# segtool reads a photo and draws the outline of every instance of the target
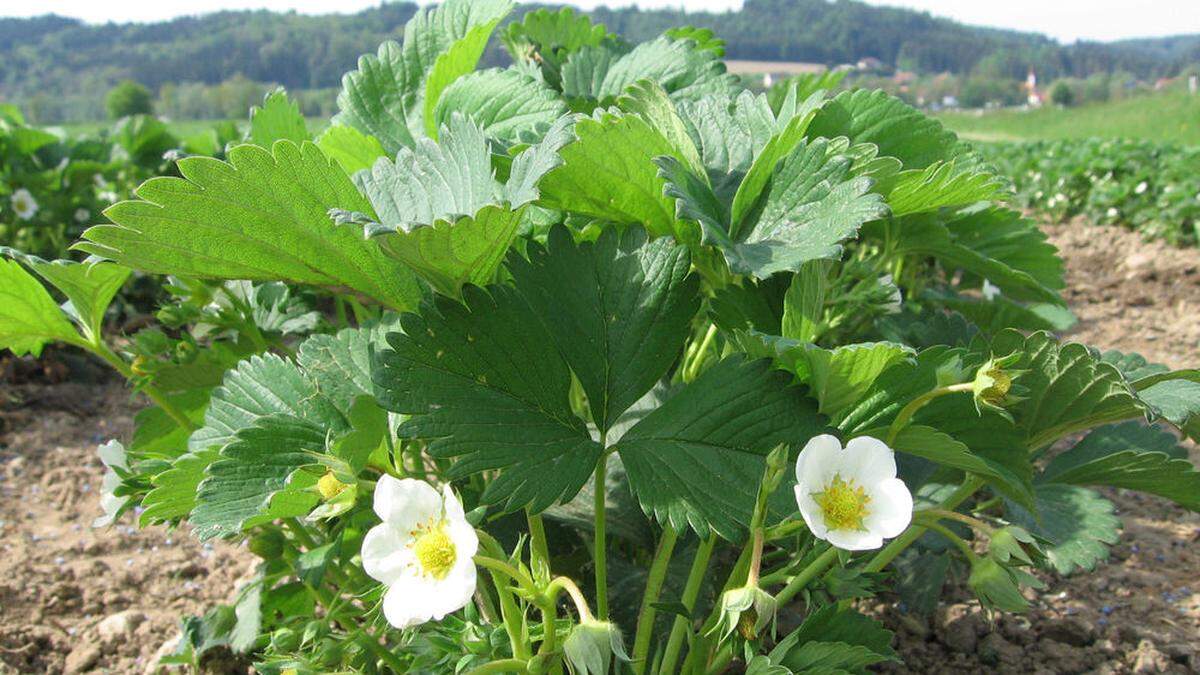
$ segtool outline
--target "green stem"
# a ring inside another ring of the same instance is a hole
[[[523,615],[514,599],[512,591],[508,583],[504,582],[504,575],[496,571],[492,571],[491,575],[499,598],[501,614],[514,656],[518,659],[528,659],[531,655],[527,645],[526,635],[524,629]]]
[[[934,522],[926,524],[926,528],[940,534],[960,549],[968,560],[973,560],[977,557],[968,544],[952,531],[939,523]]]
[[[933,400],[942,396],[958,392],[972,392],[973,383],[962,383],[935,388],[910,401],[897,415],[890,426],[885,441],[887,445],[892,446],[897,435],[907,426],[911,419],[920,409]]]
[[[814,579],[838,559],[838,549],[831,546],[808,565],[801,572],[791,579],[785,587],[775,596],[779,606],[783,606],[802,590]]]
[[[527,510],[527,520],[530,533],[531,561],[535,578],[538,578],[538,562],[540,561],[546,573],[549,574],[550,564],[548,548],[543,521],[540,514],[535,514]]]
[[[195,431],[198,427],[180,410],[152,385],[145,384],[137,388],[149,398],[181,427],[189,431]],[[132,380],[135,376],[130,366],[103,342],[97,340],[94,344],[81,345],[106,362],[128,380]]]
[[[527,661],[519,659],[504,659],[490,662],[467,672],[466,675],[487,675],[499,673],[517,673],[522,674],[529,673]]]
[[[663,529],[654,559],[650,568],[637,622],[632,663],[635,674],[640,675],[646,671],[647,659],[656,613],[653,605],[657,602],[662,588],[677,539],[677,533],[668,523]]]
[[[396,655],[379,643],[375,636],[368,632],[363,632],[362,635],[364,639],[359,642],[363,645],[379,659],[385,662],[395,672],[400,673],[409,671],[409,666],[396,656]]]
[[[695,379],[706,358],[708,350],[715,338],[718,330],[716,324],[710,324],[700,345],[683,375],[684,382],[689,382]]]
[[[863,569],[867,572],[879,572],[905,549],[924,534],[926,528],[918,524],[911,524],[900,536],[894,539],[870,560]],[[947,510],[953,510],[977,491],[984,485],[984,481],[973,476],[968,476],[961,486],[941,504],[939,508]]]
[[[507,562],[483,555],[476,555],[474,559],[475,564],[492,572],[503,574],[514,581],[527,593],[532,597],[539,595],[538,590],[528,576]]]
[[[687,578],[681,600],[684,607],[690,614],[694,607],[716,542],[716,536],[712,536],[700,542]],[[674,671],[684,640],[691,624],[690,619],[678,615],[674,621],[662,661],[659,668],[659,673],[668,674]]]
[[[914,515],[914,519],[930,519],[933,523],[940,519],[946,519],[958,521],[989,536],[996,531],[990,525],[976,518],[954,511],[946,510],[938,508],[930,508],[917,511]]]
[[[556,604],[558,593],[565,591],[571,599],[582,622],[592,621],[593,617],[586,600],[582,592],[574,581],[568,577],[560,576],[551,581],[547,588],[546,595],[549,602]]]
[[[309,550],[317,548],[318,544],[309,533],[303,524],[299,522],[295,517],[282,519],[284,524],[302,546]]]
[[[541,611],[543,620],[543,639],[542,644],[539,650],[539,654],[545,655],[552,654],[557,648],[557,630],[556,621],[557,617],[556,602],[552,600],[539,602],[538,605]]]
[[[595,584],[597,615],[601,620],[608,620],[608,606],[606,548],[606,490],[607,454],[600,459],[595,471],[594,486],[594,549],[593,553],[595,569]],[[601,446],[605,446],[605,434],[601,433]]]

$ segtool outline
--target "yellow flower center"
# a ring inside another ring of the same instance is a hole
[[[989,371],[987,374],[992,380],[991,384],[983,390],[981,397],[988,403],[995,405],[999,405],[1003,403],[1012,386],[1012,378],[1002,369],[996,368]]]
[[[856,486],[854,480],[844,481],[839,473],[835,475],[824,491],[813,495],[814,500],[822,510],[827,527],[834,530],[865,530],[864,521],[869,512],[867,508],[871,500],[862,486]]]
[[[457,558],[456,549],[454,543],[445,530],[444,526],[440,525],[425,530],[418,536],[413,544],[413,551],[422,571],[432,577],[439,580],[445,577],[452,568]]]
[[[323,499],[327,501],[332,499],[337,496],[347,488],[348,484],[340,482],[332,472],[327,472],[318,480],[317,487]]]

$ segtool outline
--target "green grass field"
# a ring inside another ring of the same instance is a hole
[[[948,127],[968,139],[983,141],[1084,138],[1089,137],[1115,138],[1119,137],[1200,145],[1200,95],[1190,95],[1184,91],[1172,91],[1119,101],[1068,108],[1048,107],[1029,111],[1009,110],[986,112],[947,112],[938,116]]]
[[[184,138],[207,131],[225,120],[217,120],[172,120],[167,123],[172,133],[178,137]],[[93,122],[84,122],[59,125],[69,133],[75,135],[86,135],[96,133],[111,127],[113,123],[106,121],[97,121]],[[329,123],[327,118],[309,117],[307,121],[309,130],[315,134],[323,130]],[[240,119],[235,121],[238,126],[244,130],[248,125],[248,120]]]

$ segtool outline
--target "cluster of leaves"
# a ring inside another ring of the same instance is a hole
[[[881,572],[895,560],[904,597],[934,599],[953,565],[970,564],[972,587],[988,607],[1019,611],[1035,565],[1064,572],[1095,566],[1118,536],[1112,506],[1092,486],[1138,489],[1199,510],[1200,478],[1165,427],[1200,438],[1200,375],[1059,341],[1048,331],[1068,324],[1060,260],[1033,223],[1008,206],[1007,183],[942,125],[881,91],[826,92],[820,81],[799,80],[771,96],[742,91],[721,65],[722,45],[708,30],[674,29],[636,47],[568,10],[532,12],[500,35],[515,65],[478,71],[476,63],[511,2],[450,0],[410,20],[401,43],[386,43],[344,78],[340,115],[317,139],[281,92],[252,114],[249,137],[220,158],[184,157],[176,175],[150,178],[75,245],[94,258],[51,263],[12,251],[0,265],[0,347],[35,354],[46,341],[64,341],[104,358],[157,404],[141,413],[114,495],[144,523],[189,523],[197,537],[243,539],[263,561],[234,604],[185,621],[177,662],[199,662],[217,646],[243,654],[262,672],[395,671],[576,672],[713,672],[740,658],[748,672],[859,671],[895,657],[887,630],[838,602],[888,590]],[[416,629],[389,630],[380,612],[381,586],[365,574],[358,551],[375,518],[370,496],[383,475],[452,483],[481,534],[480,554],[493,578],[462,613]],[[789,460],[818,433],[878,437],[897,451],[901,478],[919,499],[913,526],[878,553],[840,553],[809,533],[797,515]],[[106,307],[130,269],[171,276],[159,326],[112,349],[100,331]],[[801,627],[778,641],[755,616],[724,632],[725,616],[777,605]],[[573,594],[576,620],[562,620],[555,593],[564,578],[589,579],[597,617]],[[626,655],[613,625],[634,638]],[[36,274],[66,299],[61,309]],[[985,537],[985,555],[962,539]]]
[[[1195,168],[1200,164],[1200,148],[1133,140],[1090,139],[986,144],[980,150],[1015,183],[1017,203],[1056,219],[1068,219],[1081,214],[1095,224],[1117,224],[1134,229],[1148,238],[1164,240],[1175,245],[1196,245],[1200,240],[1200,176]]]

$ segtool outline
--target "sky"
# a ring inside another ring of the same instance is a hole
[[[1149,37],[1200,32],[1200,0],[864,0],[870,4],[906,7],[921,10],[970,24],[1007,28],[1047,34],[1065,43],[1080,39],[1105,41],[1133,37]],[[357,11],[366,7],[378,5],[380,0],[160,0],[153,2],[146,0],[40,0],[0,0],[0,16],[27,16],[54,13],[96,23],[108,21],[157,21],[184,15],[205,13],[225,9],[268,9],[316,14]],[[572,4],[587,8],[599,5],[620,6],[635,4],[643,8],[682,7],[690,11],[739,9],[743,0],[567,0]]]

